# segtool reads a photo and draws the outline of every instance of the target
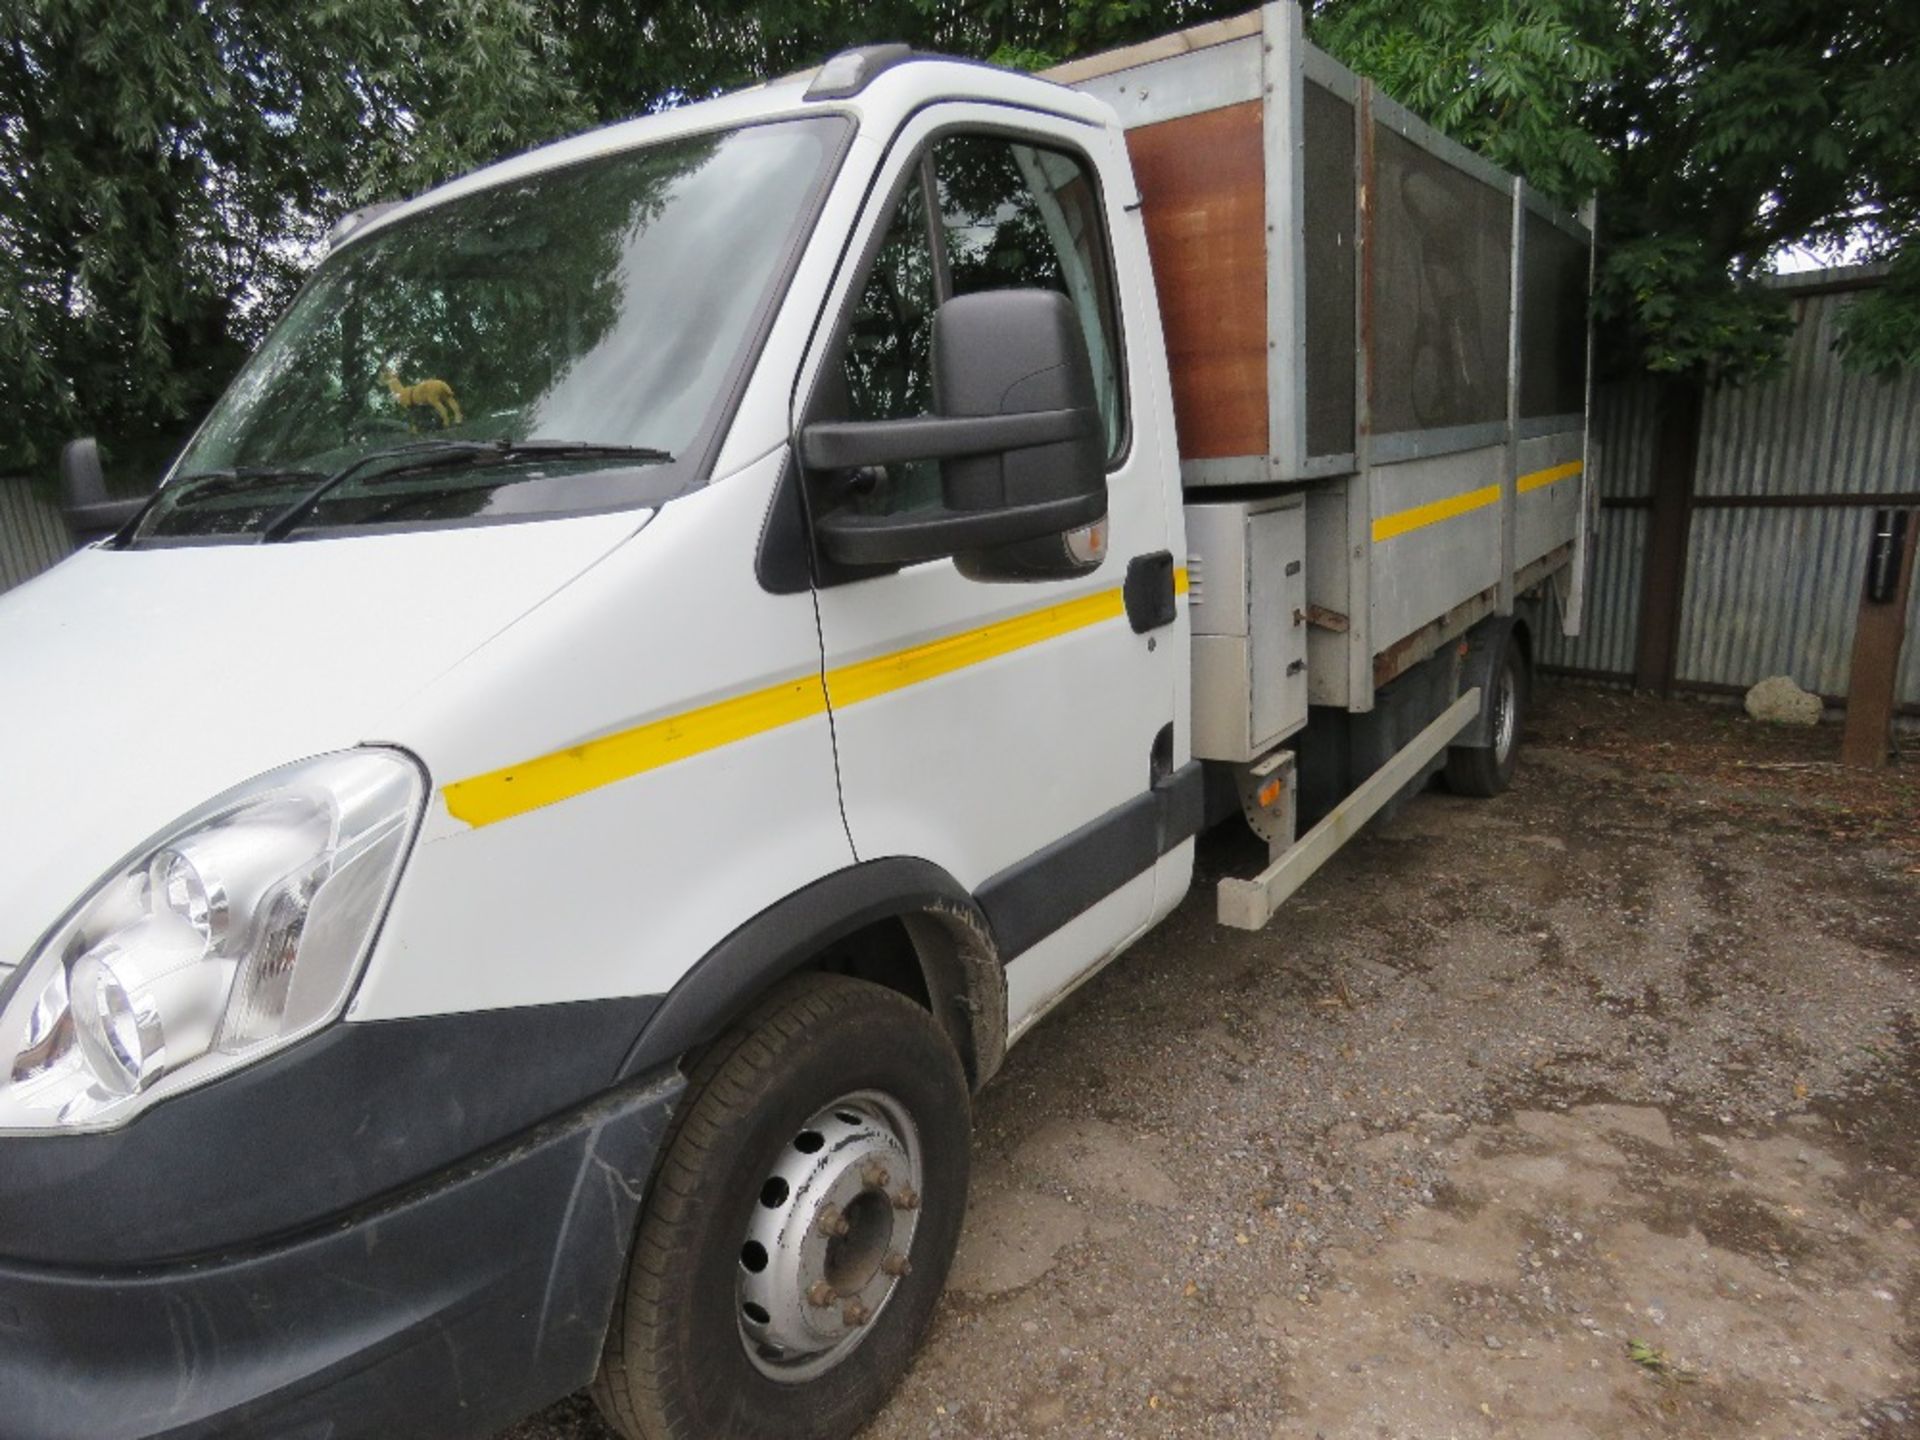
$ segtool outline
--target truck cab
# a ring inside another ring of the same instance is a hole
[[[0,602],[8,766],[0,780],[0,1376],[10,1438],[481,1436],[589,1383],[608,1421],[630,1437],[850,1435],[896,1382],[931,1316],[966,1213],[969,1099],[1041,1016],[1183,900],[1202,823],[1238,808],[1271,828],[1288,777],[1276,862],[1295,856],[1292,747],[1203,767],[1194,736],[1247,699],[1196,698],[1195,571],[1163,308],[1125,128],[1108,101],[1047,80],[886,46],[840,55],[813,72],[562,141],[350,223],[137,518]],[[1375,809],[1463,747],[1489,749],[1470,651],[1521,622],[1491,602],[1420,639],[1419,763],[1363,796]],[[1207,550],[1213,615],[1234,606],[1227,564]],[[1305,667],[1305,592],[1280,623]],[[1251,493],[1253,513],[1298,508],[1272,488]]]

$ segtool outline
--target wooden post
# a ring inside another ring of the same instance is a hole
[[[1896,567],[1890,592],[1877,601],[1873,596],[1875,580],[1872,561],[1860,601],[1849,675],[1847,705],[1841,750],[1841,763],[1869,769],[1886,764],[1891,747],[1891,724],[1896,703],[1899,662],[1906,629],[1906,611],[1913,584],[1917,550],[1920,546],[1920,511],[1906,510],[1904,540],[1892,562]],[[1902,512],[1891,508],[1874,512],[1875,536],[1889,535]],[[1888,541],[1876,538],[1876,549]]]
[[[1677,642],[1688,550],[1693,491],[1704,412],[1704,388],[1698,380],[1684,378],[1666,382],[1661,389],[1651,476],[1652,485],[1634,671],[1634,688],[1669,696],[1675,679]]]

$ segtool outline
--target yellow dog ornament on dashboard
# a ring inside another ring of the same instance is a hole
[[[463,414],[451,386],[443,379],[429,378],[407,386],[401,382],[394,366],[390,363],[380,370],[378,378],[388,388],[396,404],[407,414],[410,428],[416,428],[415,415],[419,408],[430,408],[438,416],[442,429],[461,422]]]

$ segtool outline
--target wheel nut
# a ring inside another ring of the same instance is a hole
[[[828,1281],[820,1280],[810,1286],[806,1293],[806,1299],[811,1306],[818,1308],[830,1307],[838,1297],[835,1289]]]
[[[869,1161],[862,1167],[861,1176],[864,1185],[873,1188],[883,1188],[889,1183],[890,1175],[885,1166],[876,1161]]]
[[[831,1238],[845,1237],[850,1232],[850,1224],[836,1205],[829,1204],[820,1211],[816,1227],[821,1235]]]
[[[870,1317],[871,1312],[865,1304],[857,1300],[851,1300],[842,1308],[842,1320],[847,1326],[854,1327],[864,1325]]]
[[[893,1194],[892,1199],[895,1208],[900,1210],[909,1211],[917,1209],[920,1203],[920,1197],[917,1191],[910,1186],[903,1186]]]
[[[891,1252],[883,1259],[881,1268],[888,1276],[896,1278],[903,1277],[910,1273],[911,1267],[906,1255],[900,1252]]]

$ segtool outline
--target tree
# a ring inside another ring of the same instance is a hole
[[[1852,309],[1845,337],[1852,360],[1884,370],[1920,355],[1920,189],[1920,8],[1856,0],[1324,0],[1313,22],[1314,39],[1447,131],[1568,204],[1598,193],[1601,257],[1596,306],[1609,367],[1698,379],[1744,379],[1774,366],[1789,322],[1781,297],[1754,284],[1783,249],[1799,244],[1836,258],[1851,251],[1894,261],[1895,281]]]
[[[124,468],[151,471],[201,414],[297,286],[327,226],[345,210],[383,194],[400,193],[588,121],[539,12],[513,0],[466,0],[459,6],[426,8],[398,0],[336,0],[294,8],[253,0],[164,0],[136,7],[117,0],[15,0],[0,13],[0,470],[45,469],[59,440],[82,430],[99,432]]]
[[[475,0],[434,8],[409,0],[326,0],[292,10],[260,0],[17,0],[0,12],[0,470],[46,467],[61,438],[86,429],[102,434],[122,467],[147,474],[191,426],[300,281],[329,222],[355,204],[416,189],[551,136],[796,70],[843,46],[889,39],[1031,67],[1245,9],[1250,0],[880,0],[856,8],[821,0],[749,0],[724,9],[707,0]],[[1609,364],[1700,380],[1760,373],[1777,357],[1787,318],[1778,297],[1752,284],[1785,245],[1893,260],[1893,280],[1851,307],[1845,337],[1853,361],[1880,369],[1920,360],[1920,166],[1920,7],[1869,0],[1311,0],[1312,38],[1446,130],[1569,204],[1599,193],[1603,260],[1597,302]]]
[[[621,118],[685,98],[700,97],[810,67],[838,49],[897,40],[924,50],[968,56],[1037,69],[1069,55],[1129,42],[1248,8],[1253,0],[966,0],[874,0],[856,7],[833,0],[758,0],[724,9],[706,0],[660,0],[642,7],[625,0],[553,0],[555,27],[565,38],[573,76],[602,119]]]
[[[407,0],[328,0],[292,8],[259,0],[16,0],[0,12],[0,470],[45,473],[60,442],[76,432],[100,433],[120,473],[144,480],[175,449],[296,289],[333,220],[367,200],[405,194],[551,137],[802,68],[838,48],[885,39],[1023,63],[1140,35],[1245,4],[1245,0],[1043,0],[1031,6],[1008,0],[878,0],[860,8],[812,0],[755,0],[726,9],[704,0],[465,0],[452,7]]]

